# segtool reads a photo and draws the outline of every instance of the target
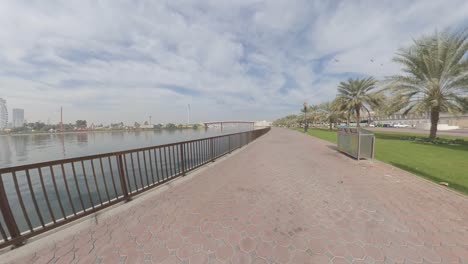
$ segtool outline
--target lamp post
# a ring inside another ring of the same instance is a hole
[[[304,113],[304,132],[306,133],[308,129],[308,125],[307,118],[306,113],[307,115],[307,102],[304,102],[303,106],[304,108],[303,107]]]

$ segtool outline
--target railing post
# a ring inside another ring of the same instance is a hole
[[[232,136],[228,135],[228,152],[231,153],[231,137]]]
[[[215,156],[214,149],[214,140],[212,137],[210,140],[210,148],[211,158],[211,162],[214,162],[215,160],[214,154]]]
[[[185,173],[185,165],[184,148],[184,143],[182,143],[179,145],[180,149],[180,157],[182,169],[182,176],[183,176],[187,175]]]
[[[14,239],[18,238],[21,236],[18,227],[11,210],[4,187],[3,180],[2,176],[0,174],[0,209],[11,238],[11,240]],[[19,241],[15,246],[21,246],[23,242]]]
[[[125,175],[124,171],[122,154],[118,155],[118,169],[121,186],[125,200],[130,201],[131,199],[127,186],[126,178]]]

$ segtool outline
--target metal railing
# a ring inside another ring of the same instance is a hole
[[[93,213],[123,201],[130,200],[132,196],[153,188],[197,168],[249,143],[268,132],[270,127],[256,130],[187,141],[131,150],[31,164],[0,169],[0,248],[12,245],[20,245],[29,238]]]

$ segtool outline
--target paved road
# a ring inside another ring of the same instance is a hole
[[[328,143],[294,131],[274,128],[271,132],[239,152],[179,184],[175,184],[167,190],[141,202],[133,201],[125,205],[136,204],[110,218],[98,221],[98,224],[75,233],[56,243],[50,243],[33,253],[22,256],[13,263],[46,263],[50,261],[60,263],[145,263],[151,261],[155,263],[392,263],[468,263],[468,198],[378,161],[355,161],[337,152]],[[35,241],[20,248],[21,252],[33,251]]]
[[[411,133],[415,133],[420,134],[429,135],[429,131],[420,129],[406,128],[365,128],[367,129],[375,131],[396,132]],[[460,137],[468,137],[468,129],[456,129],[458,130],[442,131],[438,131],[437,134],[440,135],[446,135]]]

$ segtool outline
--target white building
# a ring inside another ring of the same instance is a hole
[[[386,116],[382,117],[376,116],[372,116],[372,121],[377,124],[404,124],[421,129],[429,129],[430,125],[430,113],[422,114],[410,114],[404,115],[399,113]],[[461,128],[468,128],[468,114],[455,115],[447,113],[440,113],[439,122],[440,130],[447,130]]]
[[[7,128],[8,120],[8,113],[7,109],[6,100],[0,98],[0,130]]]
[[[256,121],[254,125],[256,126],[254,127],[270,127],[272,124],[273,123],[265,120],[261,121]]]

